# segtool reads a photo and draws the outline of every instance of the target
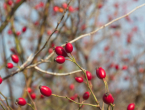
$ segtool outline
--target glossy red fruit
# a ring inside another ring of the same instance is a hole
[[[66,57],[67,55],[67,54],[64,49],[64,48],[60,46],[56,46],[58,47],[55,47],[55,51],[57,55],[60,55]]]
[[[0,75],[0,84],[1,84],[3,80]]]
[[[75,87],[74,84],[70,84],[69,88],[71,89],[69,90],[74,90]]]
[[[23,33],[26,32],[27,28],[26,26],[22,28],[22,31]]]
[[[98,78],[103,79],[106,77],[106,73],[104,69],[101,67],[99,67],[96,71],[96,76],[97,74]]]
[[[75,77],[75,79],[78,83],[82,83],[83,82],[83,78],[81,77]]]
[[[51,96],[52,92],[50,88],[46,86],[39,86],[39,87],[41,94],[48,97]]]
[[[11,56],[13,62],[18,63],[19,61],[19,57],[18,56],[13,54],[12,56],[11,54]]]
[[[11,63],[7,63],[7,68],[11,69],[12,67],[13,69],[13,64]]]
[[[58,12],[59,11],[59,7],[58,6],[54,6],[53,9],[54,12]]]
[[[83,94],[83,99],[86,100],[89,98],[90,94],[88,91]]]
[[[113,104],[114,103],[114,99],[112,95],[113,94],[107,93],[106,92],[103,96],[103,101],[107,104]]]
[[[63,3],[62,6],[65,10],[67,7],[67,3]]]
[[[58,56],[53,60],[60,64],[64,63],[65,61],[65,57],[63,56],[58,55],[60,56]]]
[[[89,81],[90,80],[92,79],[92,75],[91,72],[87,71],[86,70],[86,74]]]
[[[26,104],[26,100],[23,98],[18,98],[16,101],[16,103],[21,106],[27,105]]]
[[[33,100],[36,98],[36,94],[34,93],[33,93],[30,95]]]
[[[134,110],[135,108],[135,104],[134,103],[130,103],[127,108],[127,110]]]
[[[27,90],[30,94],[32,91],[32,90],[29,86],[29,88],[27,88]]]
[[[73,50],[73,45],[70,43],[68,43],[65,45],[65,49],[67,53],[71,53]]]

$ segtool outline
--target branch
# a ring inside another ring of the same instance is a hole
[[[15,12],[21,4],[25,2],[27,0],[23,0],[17,4],[15,5],[17,6],[13,7],[11,11],[8,15],[5,21],[5,23],[4,21],[0,28],[0,34],[2,32],[5,27],[6,27],[9,22],[11,18],[14,14]]]
[[[43,73],[50,74],[50,75],[63,76],[69,75],[77,73],[82,72],[82,70],[77,70],[72,72],[64,73],[55,73],[47,71],[45,71],[36,66],[34,68],[39,71]]]
[[[63,98],[65,98],[77,104],[82,105],[89,105],[93,107],[100,107],[97,105],[95,105],[87,103],[80,103],[75,101],[71,99],[66,96],[61,96],[54,94],[51,95],[53,96]]]

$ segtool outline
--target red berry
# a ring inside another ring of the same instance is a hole
[[[44,3],[42,2],[40,2],[39,5],[40,7],[44,7]]]
[[[92,74],[88,71],[86,71],[86,73],[88,80],[91,80],[92,78]]]
[[[70,43],[68,43],[65,45],[65,49],[67,53],[71,53],[73,50],[73,45]]]
[[[10,35],[12,34],[12,30],[10,28],[8,31],[9,36]]]
[[[69,86],[70,90],[74,90],[75,87],[74,84],[72,84]]]
[[[54,60],[58,63],[61,64],[65,62],[65,57],[63,56],[59,56],[61,55],[57,56]]]
[[[127,110],[134,110],[135,106],[135,104],[134,103],[130,103],[127,108]]]
[[[27,88],[27,90],[30,94],[32,91],[32,90],[29,86],[29,88]]]
[[[53,48],[51,48],[48,50],[49,54],[51,54],[53,52]]]
[[[11,63],[7,63],[7,68],[11,69],[12,67],[13,69],[13,64]]]
[[[46,86],[39,86],[39,87],[41,94],[48,97],[51,96],[52,92],[50,88]]]
[[[71,6],[69,6],[69,10],[70,12],[74,12],[74,8]]]
[[[114,100],[113,96],[111,96],[113,95],[109,93],[105,93],[103,96],[103,101],[107,104],[113,104]]]
[[[11,54],[11,56],[13,62],[18,63],[19,61],[19,60],[18,56],[13,54],[12,56]]]
[[[18,54],[15,48],[10,48],[10,51],[14,54]]]
[[[115,66],[116,70],[120,69],[119,68],[119,65],[117,63]]]
[[[22,31],[23,33],[26,32],[27,28],[26,26],[22,28]]]
[[[17,102],[18,105],[22,106],[26,105],[26,100],[23,98],[18,98],[16,102]]]
[[[54,6],[53,9],[54,12],[58,12],[59,11],[59,7],[58,6]]]
[[[103,4],[101,3],[100,4],[99,2],[98,7],[100,10],[103,6]]]
[[[70,99],[72,99],[68,101],[71,102],[73,102],[71,100],[73,100],[74,102],[75,98],[74,96],[70,97]]]
[[[52,32],[49,30],[47,32],[48,35],[51,35]]]
[[[97,74],[98,78],[103,79],[106,77],[106,73],[104,69],[101,67],[99,67],[96,71],[96,76]]]
[[[83,99],[86,100],[89,98],[90,94],[88,91],[83,94]]]
[[[40,8],[40,5],[38,4],[34,6],[36,7],[35,8],[36,10]]]
[[[19,32],[18,30],[16,33],[17,36],[20,36],[21,34],[20,30]]]
[[[41,93],[40,98],[42,98],[43,100],[44,97]]]
[[[125,65],[122,67],[122,70],[127,70],[128,67]]]
[[[1,84],[3,80],[0,75],[0,84]]]
[[[63,3],[62,6],[65,10],[67,7],[67,3]]]
[[[118,2],[117,4],[116,2],[114,5],[115,8],[118,8],[119,6]]]
[[[81,29],[83,32],[86,28],[86,25],[84,23],[81,27]]]
[[[33,100],[36,98],[36,94],[34,93],[33,93],[30,95]]]
[[[81,77],[75,77],[75,79],[78,83],[82,83],[83,82],[83,78]]]
[[[13,3],[13,1],[12,0],[8,0],[7,3],[7,4],[11,6]]]
[[[53,47],[54,49],[55,44],[53,41],[51,44],[52,49]]]
[[[58,47],[55,47],[55,51],[57,55],[60,55],[66,57],[67,55],[67,54],[64,49],[64,48],[60,46],[56,46]]]
[[[6,11],[7,8],[7,4],[5,3],[4,2],[3,6]]]

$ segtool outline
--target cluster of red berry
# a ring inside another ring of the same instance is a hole
[[[71,53],[73,51],[73,47],[71,43],[67,43],[65,46],[65,50],[62,46],[59,46],[55,47],[55,52],[58,56],[54,59],[57,63],[61,64],[65,62],[65,57],[69,56],[67,54],[67,53]]]
[[[12,56],[11,54],[11,58],[14,63],[18,63],[19,61],[19,57],[18,56],[13,54]],[[12,63],[7,63],[7,68],[11,69],[12,68],[14,67]]]
[[[39,87],[41,93],[41,97],[47,96],[45,97],[47,97],[51,96],[52,92],[50,88],[46,86],[39,86]],[[16,104],[21,105],[19,106],[23,106],[27,104],[26,100],[23,98],[19,98],[16,100]],[[33,93],[30,95],[32,99],[35,99],[36,97],[35,93]],[[32,92],[31,88],[30,88],[27,90],[30,94]]]

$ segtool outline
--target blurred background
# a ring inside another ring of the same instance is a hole
[[[67,8],[67,4],[71,0],[27,0],[23,3],[15,10],[16,6],[24,0],[0,0],[0,76],[3,78],[11,74],[17,70],[17,64],[12,62],[10,56],[13,54],[17,54],[20,59],[18,65],[22,65],[32,53],[36,53],[44,44],[49,36],[54,32],[46,46],[37,57],[34,62],[35,63],[45,58],[52,53],[55,46],[59,46],[78,37],[79,36],[92,31],[121,16],[126,14],[138,6],[145,3],[145,0],[72,0],[68,8],[68,11],[64,14],[65,9]],[[115,100],[114,102],[115,106],[114,110],[126,110],[128,103],[135,103],[139,110],[145,110],[145,67],[145,19],[144,15],[145,7],[141,7],[130,15],[117,21],[102,29],[94,34],[85,37],[73,43],[74,49],[72,54],[73,54],[79,64],[84,68],[92,73],[93,77],[91,81],[94,92],[102,108],[103,104],[102,96],[105,92],[105,87],[103,81],[96,76],[96,67],[103,67],[107,73],[106,80],[108,82],[109,90],[112,94]],[[27,89],[33,89],[30,94],[35,94],[36,98],[33,99],[38,110],[78,110],[78,105],[68,101],[67,99],[58,98],[53,96],[42,98],[39,89],[39,85],[45,85],[51,88],[53,93],[58,95],[71,97],[77,95],[79,95],[81,102],[84,92],[89,91],[85,83],[78,84],[75,80],[76,76],[83,76],[83,72],[66,76],[55,76],[43,73],[42,73],[34,68],[29,68],[5,80],[0,86],[0,90],[9,100],[10,105],[16,110],[31,110],[30,106],[19,107],[15,104],[15,100],[21,96],[31,103],[30,99],[27,94]],[[43,63],[37,66],[46,71],[61,73],[65,73],[79,69],[71,62],[67,61],[63,64],[58,64],[53,61],[56,56],[56,54],[49,59],[51,63]],[[80,110],[96,110],[96,108],[84,105]],[[5,66],[9,62],[13,63],[15,68],[9,69]],[[91,96],[88,100],[84,102],[95,104],[93,97]],[[65,15],[55,32],[55,29],[63,14]],[[5,28],[1,26],[7,21]],[[106,110],[107,105],[104,103],[104,110]]]

